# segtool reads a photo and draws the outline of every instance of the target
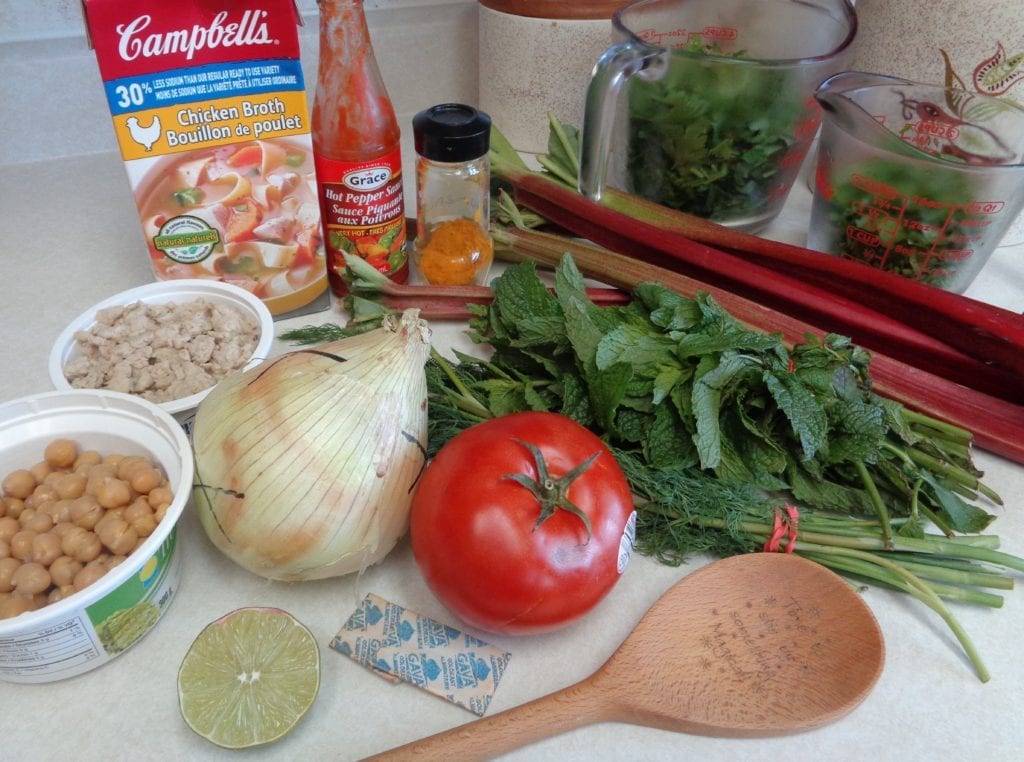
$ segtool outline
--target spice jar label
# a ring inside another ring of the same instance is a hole
[[[384,274],[395,273],[405,267],[407,259],[404,201],[400,149],[374,160],[355,162],[340,161],[316,155],[316,167],[321,189],[322,214],[326,236],[329,269],[345,268],[344,253],[357,254]]]
[[[346,655],[391,682],[405,681],[437,695],[480,716],[484,715],[507,665],[510,654],[458,629],[421,615],[369,593],[330,644],[332,648]]]

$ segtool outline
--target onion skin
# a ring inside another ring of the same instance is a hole
[[[294,351],[222,380],[200,404],[192,427],[197,481],[192,495],[201,522],[212,543],[239,565],[270,580],[297,581],[339,576],[364,569],[385,557],[407,529],[414,485],[424,467],[427,436],[427,391],[423,368],[430,353],[429,328],[413,309],[379,329],[309,349]]]

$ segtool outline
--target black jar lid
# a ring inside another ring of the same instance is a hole
[[[414,143],[417,154],[431,160],[443,162],[458,162],[476,159],[488,153],[491,119],[487,114],[464,104],[446,103],[434,106],[418,113],[413,119]]]

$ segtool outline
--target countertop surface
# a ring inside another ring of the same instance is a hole
[[[178,534],[184,565],[178,596],[159,625],[132,649],[97,670],[60,682],[35,685],[0,684],[0,757],[11,760],[310,759],[354,760],[474,719],[472,714],[409,685],[388,683],[328,647],[331,639],[366,594],[373,593],[435,619],[458,625],[425,588],[405,540],[383,562],[360,575],[289,585],[265,581],[237,567],[210,545],[191,510],[187,510]],[[1020,707],[1024,694],[1024,594],[1009,590],[1001,611],[953,605],[954,612],[974,640],[993,677],[981,684],[948,629],[932,612],[905,596],[870,587],[862,592],[886,637],[886,664],[876,688],[853,713],[821,729],[786,737],[742,740],[699,737],[617,724],[595,725],[532,745],[506,757],[519,760],[707,759],[712,760],[1017,760],[1024,750]],[[0,168],[0,271],[4,287],[0,303],[0,402],[51,389],[46,360],[52,342],[69,321],[101,298],[152,279],[121,159],[110,152]],[[206,624],[240,606],[276,606],[289,611],[310,628],[321,647],[321,691],[311,712],[289,736],[273,746],[241,753],[219,750],[191,732],[178,713],[175,675],[189,645]],[[614,650],[661,592],[708,560],[696,557],[680,568],[663,567],[649,558],[635,557],[617,587],[591,615],[564,630],[542,636],[515,638],[482,636],[512,655],[488,713],[493,714],[573,683],[591,674]],[[1024,556],[1024,469],[978,451],[986,480],[1006,501],[990,531],[1003,537],[1003,551]],[[969,293],[1019,311],[1024,309],[1024,243],[1001,247]],[[802,243],[809,207],[807,188],[799,184],[782,217],[765,235]],[[458,324],[434,325],[438,348],[473,349]],[[333,305],[328,311],[279,323],[279,328],[344,319]],[[274,353],[289,349],[278,340]]]

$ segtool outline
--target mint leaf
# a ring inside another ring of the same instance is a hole
[[[780,374],[765,372],[763,377],[767,387],[775,401],[788,419],[801,444],[804,459],[811,459],[828,444],[828,422],[824,411],[812,393],[791,374],[784,372]]]
[[[710,356],[705,357],[695,379],[692,393],[693,411],[696,421],[696,444],[702,468],[713,469],[718,467],[721,462],[722,451],[721,432],[719,424],[723,393],[729,385],[737,381],[740,375],[751,369],[751,361],[748,357],[732,352],[725,352],[718,361]]]

